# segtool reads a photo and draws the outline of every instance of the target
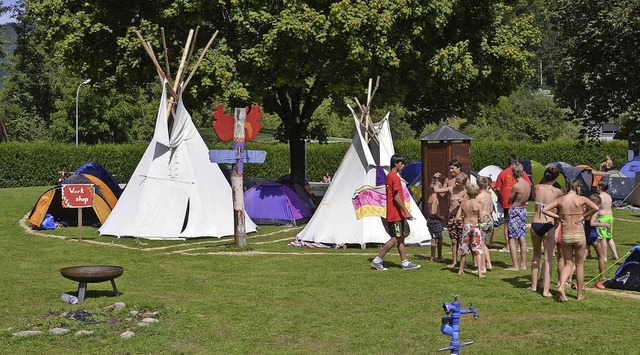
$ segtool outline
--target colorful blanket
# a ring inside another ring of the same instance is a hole
[[[368,185],[364,185],[356,190],[352,198],[352,202],[358,219],[371,216],[378,216],[384,218],[386,217],[386,194],[385,185],[374,186]],[[409,191],[406,186],[403,185],[402,194],[402,198],[405,204],[405,206],[410,212],[410,196]]]

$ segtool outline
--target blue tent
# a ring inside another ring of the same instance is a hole
[[[100,164],[96,162],[90,162],[83,165],[76,170],[74,174],[77,175],[82,175],[87,174],[96,177],[106,184],[113,193],[117,199],[121,197],[122,190],[113,175],[104,167]]]
[[[613,278],[602,283],[605,287],[618,289],[640,291],[640,245],[633,247],[628,256],[617,270]]]
[[[588,196],[591,192],[591,188],[593,184],[593,173],[590,169],[582,168],[578,168],[564,162],[554,162],[546,165],[547,168],[553,164],[557,166],[561,174],[564,178],[566,182],[565,186],[569,186],[572,179],[578,179],[582,184],[581,192],[580,194],[584,196]]]
[[[624,174],[626,177],[631,178],[635,178],[636,172],[640,171],[640,156],[633,158],[633,160],[629,161],[621,167],[620,172]]]
[[[415,179],[419,176],[421,176],[422,167],[422,163],[418,161],[417,162],[413,162],[405,166],[402,170],[400,174],[403,179],[409,183],[413,183]]]

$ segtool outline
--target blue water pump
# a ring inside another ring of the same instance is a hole
[[[444,311],[447,316],[443,316],[441,328],[442,333],[452,337],[452,339],[449,346],[437,350],[440,351],[450,350],[452,354],[459,354],[462,346],[473,344],[473,341],[467,342],[459,342],[459,333],[460,315],[471,313],[474,313],[474,319],[478,319],[478,313],[471,304],[468,310],[462,310],[460,302],[458,300],[458,295],[453,295],[455,301],[451,302],[444,302],[443,305]]]

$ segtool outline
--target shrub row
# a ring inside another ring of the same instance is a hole
[[[63,144],[29,143],[11,143],[0,144],[0,188],[49,185],[56,184],[60,171],[72,172],[84,163],[92,161],[98,162],[114,173],[119,183],[128,181],[144,152],[148,144],[75,146]],[[607,153],[611,155],[617,169],[627,160],[627,144],[623,141],[602,142],[566,141],[556,141],[539,144],[523,142],[489,141],[474,140],[472,144],[472,170],[477,171],[485,166],[493,164],[501,166],[506,165],[506,157],[511,154],[516,154],[522,159],[534,160],[544,164],[556,161],[563,161],[573,165],[584,164],[597,168]],[[245,174],[250,177],[275,179],[289,172],[289,145],[248,142],[245,149],[268,151],[265,164],[245,164]],[[307,175],[310,181],[319,181],[325,172],[334,173],[340,165],[342,158],[349,147],[350,143],[337,143],[333,144],[307,144]],[[421,160],[421,143],[415,139],[397,142],[395,148],[398,153],[403,155],[409,162]],[[227,143],[212,144],[211,149],[230,149],[231,145]]]

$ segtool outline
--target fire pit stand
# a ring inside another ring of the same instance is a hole
[[[124,270],[122,267],[116,266],[75,266],[61,269],[60,272],[62,276],[68,279],[79,282],[78,291],[78,299],[80,303],[85,299],[86,293],[87,283],[96,283],[110,281],[114,292],[115,297],[119,295],[119,293],[115,283],[115,278],[121,276]]]

